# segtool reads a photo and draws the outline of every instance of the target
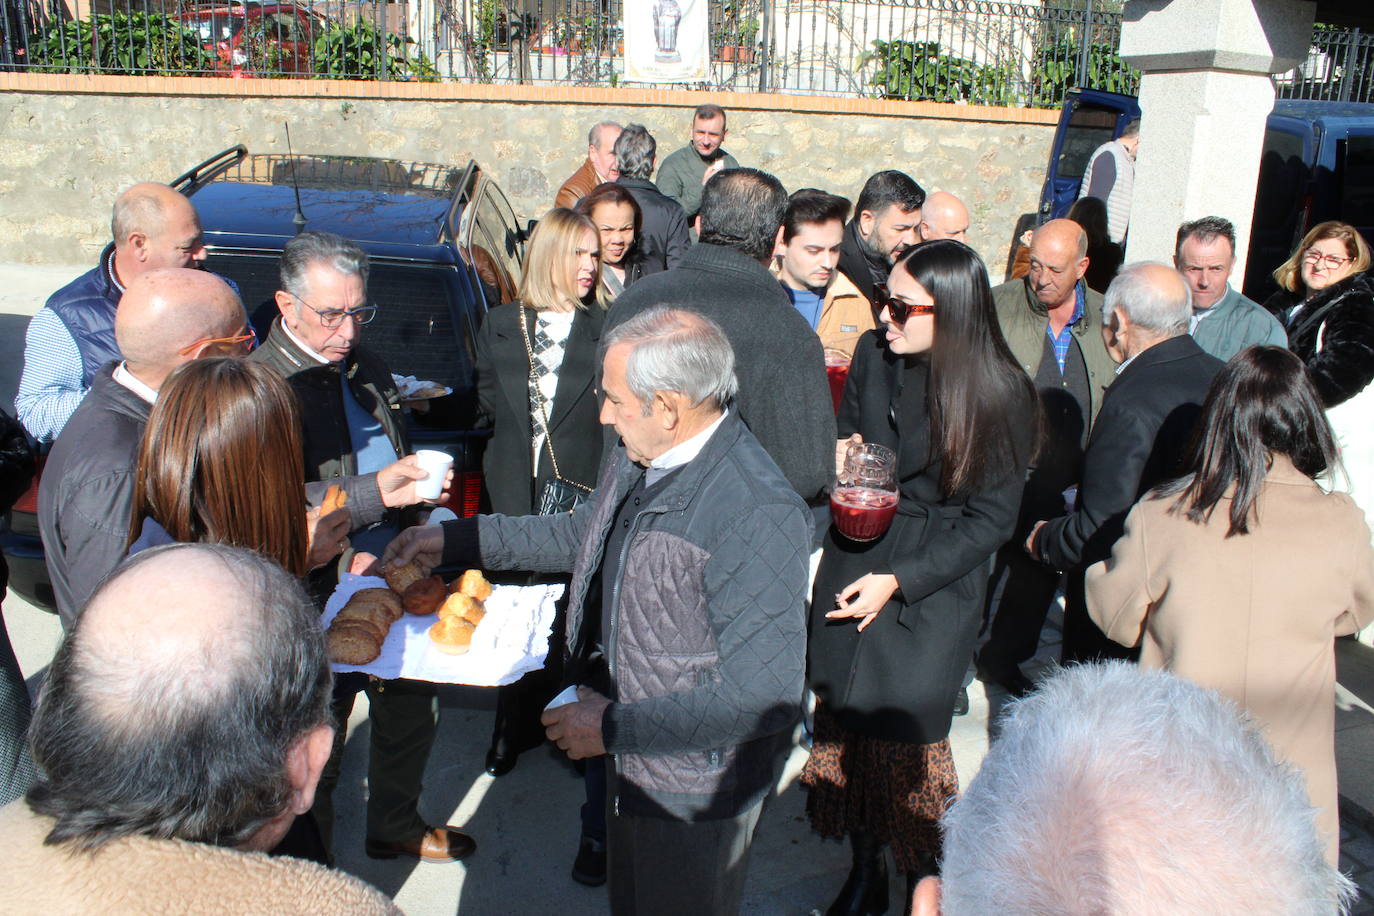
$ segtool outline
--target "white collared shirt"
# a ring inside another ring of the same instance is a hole
[[[298,346],[301,350],[321,364],[331,364],[332,361],[324,357],[312,348],[307,345],[294,335],[283,320],[281,323],[281,328],[289,339]]]
[[[645,486],[651,486],[664,477],[668,472],[688,463],[699,454],[728,414],[727,408],[712,424],[687,440],[672,447],[650,462],[645,477]]]
[[[113,373],[113,380],[131,391],[150,404],[155,404],[158,392],[153,389],[134,376],[127,368],[125,361],[120,361]]]

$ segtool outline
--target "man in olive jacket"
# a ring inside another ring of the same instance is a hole
[[[1060,580],[1060,573],[1027,557],[1020,546],[1034,521],[1061,515],[1065,504],[1064,491],[1079,484],[1089,432],[1116,369],[1102,339],[1102,295],[1088,288],[1083,278],[1088,266],[1086,233],[1075,223],[1062,218],[1048,222],[1035,231],[1030,248],[1030,270],[1027,276],[1001,285],[992,290],[1000,327],[1014,357],[1035,384],[1040,398],[1044,438],[1023,493],[1016,534],[998,553],[987,594],[991,633],[978,658],[982,675],[1020,696],[1031,685],[1018,666],[1035,655],[1039,634]]]
[[[305,481],[337,480],[348,494],[353,547],[379,554],[393,535],[414,517],[403,510],[418,502],[413,484],[426,476],[409,451],[398,394],[385,363],[358,344],[360,326],[369,322],[377,307],[366,303],[367,254],[352,242],[327,232],[304,232],[284,245],[276,301],[280,311],[265,342],[252,356],[282,373],[301,403]],[[375,681],[357,673],[336,678],[334,709],[337,721],[334,752],[325,770],[313,810],[328,845],[333,823],[332,790],[337,781],[348,718],[357,692],[367,688],[372,735],[368,779],[366,852],[374,858],[410,857],[445,863],[465,857],[476,848],[471,839],[453,828],[427,826],[417,811],[424,771],[437,724],[437,706],[433,684],[408,680]],[[326,569],[311,580],[317,599],[332,589],[335,572]]]
[[[488,568],[572,573],[565,646],[570,682],[579,686],[577,701],[544,712],[548,736],[576,760],[608,754],[610,912],[618,914],[737,914],[751,840],[764,799],[774,783],[800,709],[805,665],[805,601],[812,528],[805,507],[729,404],[735,388],[731,348],[718,324],[689,311],[658,306],[621,325],[606,336],[600,387],[606,398],[601,417],[625,442],[604,465],[596,492],[579,510],[559,516],[482,516],[407,530],[393,542],[387,561],[478,565]]]

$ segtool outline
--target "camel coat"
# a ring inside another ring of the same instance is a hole
[[[1336,864],[1339,840],[1334,739],[1335,637],[1350,634],[1374,619],[1374,550],[1362,511],[1343,493],[1326,493],[1282,456],[1277,456],[1262,486],[1249,534],[1224,537],[1229,525],[1230,497],[1222,499],[1202,526],[1168,510],[1174,499],[1142,499],[1131,512],[1110,560],[1093,565],[1087,572],[1087,603],[1092,620],[1113,640],[1129,647],[1141,642],[1141,665],[1169,670],[1231,698],[1254,720],[1279,757],[1303,771],[1332,865]]]

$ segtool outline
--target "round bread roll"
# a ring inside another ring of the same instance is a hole
[[[493,590],[492,586],[485,578],[481,571],[476,569],[468,569],[455,582],[450,592],[456,592],[467,595],[480,601],[484,601],[491,596]]]
[[[389,587],[398,594],[403,593],[411,585],[421,580],[425,577],[418,564],[413,562],[390,568],[383,574]]]
[[[343,608],[335,618],[335,622],[354,621],[366,622],[377,629],[379,639],[384,640],[393,622],[389,609],[385,606],[378,603],[350,603]]]
[[[442,579],[438,576],[431,576],[410,585],[401,596],[405,612],[418,616],[433,614],[444,600],[445,588]]]
[[[456,618],[469,620],[475,625],[476,621],[470,620],[476,609],[480,611],[480,602],[469,596],[461,594],[450,594],[439,607],[438,612],[441,619]]]
[[[476,627],[462,619],[457,617],[442,618],[429,629],[428,634],[431,640],[440,651],[455,655],[465,654],[469,651],[472,637]]]
[[[347,628],[356,630],[363,633],[370,639],[379,645],[385,641],[389,629],[379,624],[374,620],[367,618],[344,618],[336,617],[330,626],[328,631]]]
[[[364,604],[377,604],[386,608],[393,622],[401,618],[404,613],[403,601],[400,596],[387,588],[369,588],[360,590],[351,597],[346,607],[355,603]]]
[[[361,628],[354,626],[344,626],[337,628],[331,627],[326,634],[327,654],[332,663],[347,665],[365,665],[375,660],[380,655],[380,643],[372,638]]]

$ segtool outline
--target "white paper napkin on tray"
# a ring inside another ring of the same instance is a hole
[[[456,656],[439,651],[428,637],[428,629],[438,620],[436,615],[418,616],[407,614],[393,624],[378,659],[364,666],[332,665],[334,672],[365,672],[385,679],[406,678],[433,682],[483,686],[497,686],[511,683],[544,664],[555,613],[555,605],[565,588],[561,583],[531,586],[497,585],[485,603],[486,615],[474,632],[469,653]],[[365,588],[386,588],[384,578],[344,574],[326,604],[320,623],[326,628],[354,593]]]

